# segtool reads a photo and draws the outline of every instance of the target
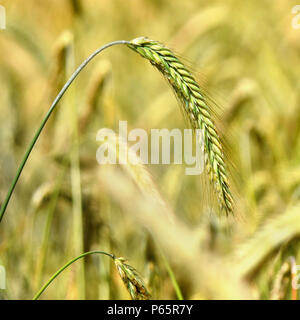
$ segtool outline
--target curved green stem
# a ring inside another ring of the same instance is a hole
[[[41,133],[51,114],[62,97],[71,84],[78,75],[91,60],[97,55],[105,49],[114,45],[122,44],[126,44],[129,42],[124,40],[118,40],[120,41],[115,41],[107,44],[101,47],[94,52],[84,61],[82,63],[75,71],[66,83],[57,96],[53,102],[31,142],[29,147],[26,152],[19,166],[16,174],[12,182],[9,190],[0,210],[0,224],[4,214],[13,192],[20,176],[30,154]]]
[[[176,279],[175,275],[168,261],[161,248],[159,248],[159,250],[163,259],[163,261],[164,263],[170,278],[172,284],[176,294],[178,300],[184,300],[183,295],[180,288],[179,284]]]
[[[38,292],[34,297],[33,300],[37,300],[46,289],[57,276],[65,270],[65,269],[76,261],[88,255],[95,254],[101,254],[106,255],[112,258],[113,259],[115,259],[114,255],[107,253],[103,251],[90,251],[85,253],[84,253],[71,260],[58,270]]]

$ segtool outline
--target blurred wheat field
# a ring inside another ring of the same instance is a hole
[[[7,290],[0,290],[0,299],[31,299],[52,274],[69,260],[86,251],[101,250],[126,258],[140,273],[154,299],[178,299],[170,268],[185,299],[296,299],[298,293],[291,287],[296,275],[291,270],[300,262],[299,246],[300,224],[300,80],[300,29],[293,29],[291,23],[293,16],[291,11],[298,1],[254,1],[230,0],[174,1],[146,0],[116,1],[68,0],[36,1],[2,0],[0,4],[6,8],[7,29],[0,31],[0,204],[4,198],[27,146],[56,95],[77,66],[95,49],[108,42],[145,36],[166,43],[190,66],[203,89],[216,103],[217,122],[227,145],[227,157],[232,166],[232,177],[236,198],[236,211],[233,217],[221,216],[215,208],[213,196],[203,177],[185,175],[183,165],[101,166],[96,162],[96,132],[105,127],[118,131],[119,120],[128,120],[129,129],[136,128],[184,128],[188,126],[167,83],[149,64],[125,47],[113,47],[102,53],[83,71],[72,85],[48,122],[24,170],[0,227],[0,265],[5,266],[7,275]],[[72,265],[51,284],[41,298],[46,299],[131,299],[112,262],[102,256],[89,256]]]

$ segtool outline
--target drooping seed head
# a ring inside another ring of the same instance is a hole
[[[202,129],[204,141],[205,160],[207,171],[213,186],[216,191],[221,207],[227,214],[233,212],[233,201],[230,190],[222,145],[218,132],[211,115],[211,110],[204,97],[198,84],[190,72],[180,60],[175,55],[169,48],[158,42],[144,37],[140,37],[129,42],[128,46],[133,50],[145,58],[161,72],[169,82],[182,103],[184,109],[194,129]]]
[[[118,272],[133,300],[147,300],[151,299],[151,296],[147,290],[146,286],[145,286],[144,282],[139,274],[136,269],[129,265],[124,262],[128,261],[124,258],[120,257],[121,258],[115,258],[114,261]]]

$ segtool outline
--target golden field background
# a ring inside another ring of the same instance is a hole
[[[0,2],[6,9],[7,29],[0,32],[0,201],[4,198],[23,155],[42,119],[59,90],[78,65],[94,50],[107,42],[144,36],[166,43],[191,66],[204,91],[216,101],[212,106],[218,114],[218,125],[228,144],[227,158],[232,165],[232,178],[236,196],[236,217],[223,217],[216,208],[214,197],[203,176],[186,176],[182,165],[136,167],[118,166],[100,167],[96,160],[96,132],[104,126],[118,131],[118,120],[127,120],[130,128],[184,128],[188,126],[169,87],[159,74],[144,60],[124,46],[116,46],[101,53],[79,76],[68,91],[45,128],[24,170],[0,227],[0,265],[5,266],[7,274],[7,290],[0,290],[0,299],[31,299],[44,282],[68,260],[85,251],[98,249],[129,258],[129,263],[140,271],[154,299],[177,299],[176,291],[168,270],[172,270],[184,299],[296,299],[290,283],[294,277],[290,268],[300,262],[299,246],[300,224],[300,80],[300,29],[293,29],[291,23],[293,16],[291,11],[298,1],[245,1],[113,0],[91,1],[68,0],[36,1],[9,0]],[[107,257],[90,256],[75,263],[55,280],[41,297],[47,299],[129,299],[129,295],[120,280],[114,266]]]

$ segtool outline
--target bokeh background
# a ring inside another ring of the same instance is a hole
[[[177,52],[192,70],[211,102],[219,128],[227,143],[227,157],[230,164],[236,200],[235,217],[225,217],[218,211],[213,194],[203,176],[185,176],[183,165],[155,166],[99,166],[96,160],[96,132],[104,126],[118,131],[118,120],[127,120],[130,128],[184,128],[189,127],[166,81],[144,60],[124,46],[113,47],[102,53],[83,71],[69,90],[46,126],[25,168],[0,227],[0,264],[5,266],[7,274],[7,290],[0,290],[0,299],[31,299],[44,282],[68,260],[85,251],[99,249],[125,257],[142,275],[153,297],[157,299],[177,299],[179,289],[185,299],[297,299],[297,291],[291,286],[298,281],[293,267],[300,263],[299,246],[300,224],[300,93],[300,29],[292,29],[292,9],[298,1],[204,0],[200,1],[158,0],[84,0],[49,0],[41,1],[1,0],[0,4],[6,8],[7,29],[0,31],[0,200],[4,198],[24,153],[49,106],[64,83],[77,66],[96,48],[110,41],[146,36],[165,43]],[[130,299],[109,257],[91,256],[74,264],[56,279],[43,295],[44,299]]]

